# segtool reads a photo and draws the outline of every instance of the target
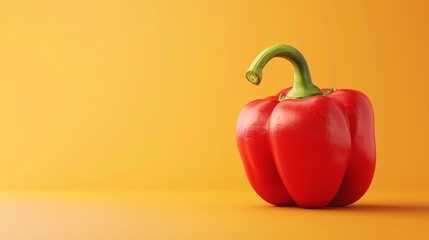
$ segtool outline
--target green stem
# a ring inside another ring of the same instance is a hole
[[[294,85],[293,87],[286,96],[286,98],[305,98],[310,96],[322,94],[321,90],[316,86],[312,83],[309,69],[306,61],[302,54],[298,50],[293,47],[286,45],[274,45],[263,50],[255,59],[250,66],[246,74],[246,78],[252,83],[256,85],[259,85],[262,79],[262,70],[267,63],[274,57],[280,57],[284,58],[288,60],[293,64],[294,68]]]

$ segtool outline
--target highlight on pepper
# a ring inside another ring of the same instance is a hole
[[[373,109],[369,99],[362,93],[355,90],[327,88],[322,90],[313,84],[307,63],[303,55],[296,49],[287,45],[274,45],[264,50],[254,59],[245,76],[252,84],[259,85],[262,80],[262,69],[273,57],[281,57],[290,61],[294,68],[294,85],[281,91],[276,95],[250,102],[240,113],[236,128],[236,140],[248,180],[257,194],[268,203],[278,206],[298,206],[306,208],[339,207],[350,205],[360,199],[370,186],[375,171],[376,153]]]

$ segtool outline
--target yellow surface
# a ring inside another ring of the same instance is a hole
[[[429,196],[428,192],[405,190],[400,190],[377,192],[372,191],[358,204],[345,208],[312,210],[299,208],[277,208],[265,204],[255,197],[253,192],[233,190],[229,191],[210,190],[166,191],[118,190],[114,191],[8,191],[0,193],[0,228],[1,240],[52,239],[102,239],[106,240],[117,239],[276,239],[429,239]]]
[[[37,0],[9,1],[0,1],[0,226],[0,239],[23,239],[137,239],[141,236],[203,239],[242,236],[258,239],[277,236],[312,237],[348,237],[372,236],[383,238],[424,237],[428,228],[427,209],[429,182],[429,155],[428,146],[429,124],[428,72],[429,66],[428,1],[276,1],[184,0],[136,1],[76,0],[54,1]],[[273,94],[292,84],[293,74],[292,65],[276,58],[266,66],[262,83],[258,88],[245,81],[244,73],[255,56],[265,47],[278,43],[289,44],[299,49],[307,59],[315,84],[321,87],[358,89],[368,95],[375,109],[377,152],[377,167],[371,191],[356,207],[315,211],[266,207],[251,190],[247,182],[235,142],[235,124],[239,111],[251,100]],[[136,192],[111,192],[134,188]],[[222,189],[208,194],[205,189]],[[417,189],[409,195],[405,189]]]

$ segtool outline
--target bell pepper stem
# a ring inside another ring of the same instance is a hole
[[[259,85],[262,79],[262,70],[267,63],[274,57],[280,57],[284,58],[288,60],[293,64],[294,70],[294,85],[293,87],[286,96],[286,98],[291,98],[296,99],[305,98],[311,96],[318,95],[322,94],[321,90],[316,86],[312,82],[309,69],[306,61],[304,57],[298,50],[293,47],[286,45],[274,45],[263,50],[254,60],[250,66],[246,74],[246,77],[252,84]]]

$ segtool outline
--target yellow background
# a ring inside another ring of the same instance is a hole
[[[293,68],[286,60],[275,59],[266,66],[263,81],[258,88],[245,81],[244,73],[256,55],[267,46],[282,43],[296,46],[308,60],[314,83],[320,87],[349,88],[363,91],[371,100],[375,109],[377,152],[377,167],[371,191],[383,189],[422,189],[426,194],[429,187],[429,147],[427,139],[429,132],[429,63],[428,4],[424,1],[232,1],[228,0],[206,1],[190,0],[128,1],[11,1],[0,1],[0,188],[41,188],[81,188],[115,189],[124,188],[151,189],[240,189],[250,190],[235,143],[235,125],[239,111],[251,100],[273,94],[292,84]],[[263,205],[254,193],[248,196]]]
[[[241,108],[251,100],[264,97],[292,84],[293,74],[292,66],[284,60],[275,60],[265,67],[263,83],[257,88],[246,81],[243,75],[253,59],[263,48],[276,43],[289,44],[299,49],[308,60],[314,83],[319,86],[357,89],[367,94],[373,103],[376,118],[377,166],[373,187],[429,187],[429,155],[427,137],[429,133],[428,67],[429,45],[427,4],[409,1],[274,1],[180,1],[158,1],[1,1],[0,6],[0,160],[0,187],[142,187],[147,188],[170,187],[248,187],[235,143],[235,123]]]

